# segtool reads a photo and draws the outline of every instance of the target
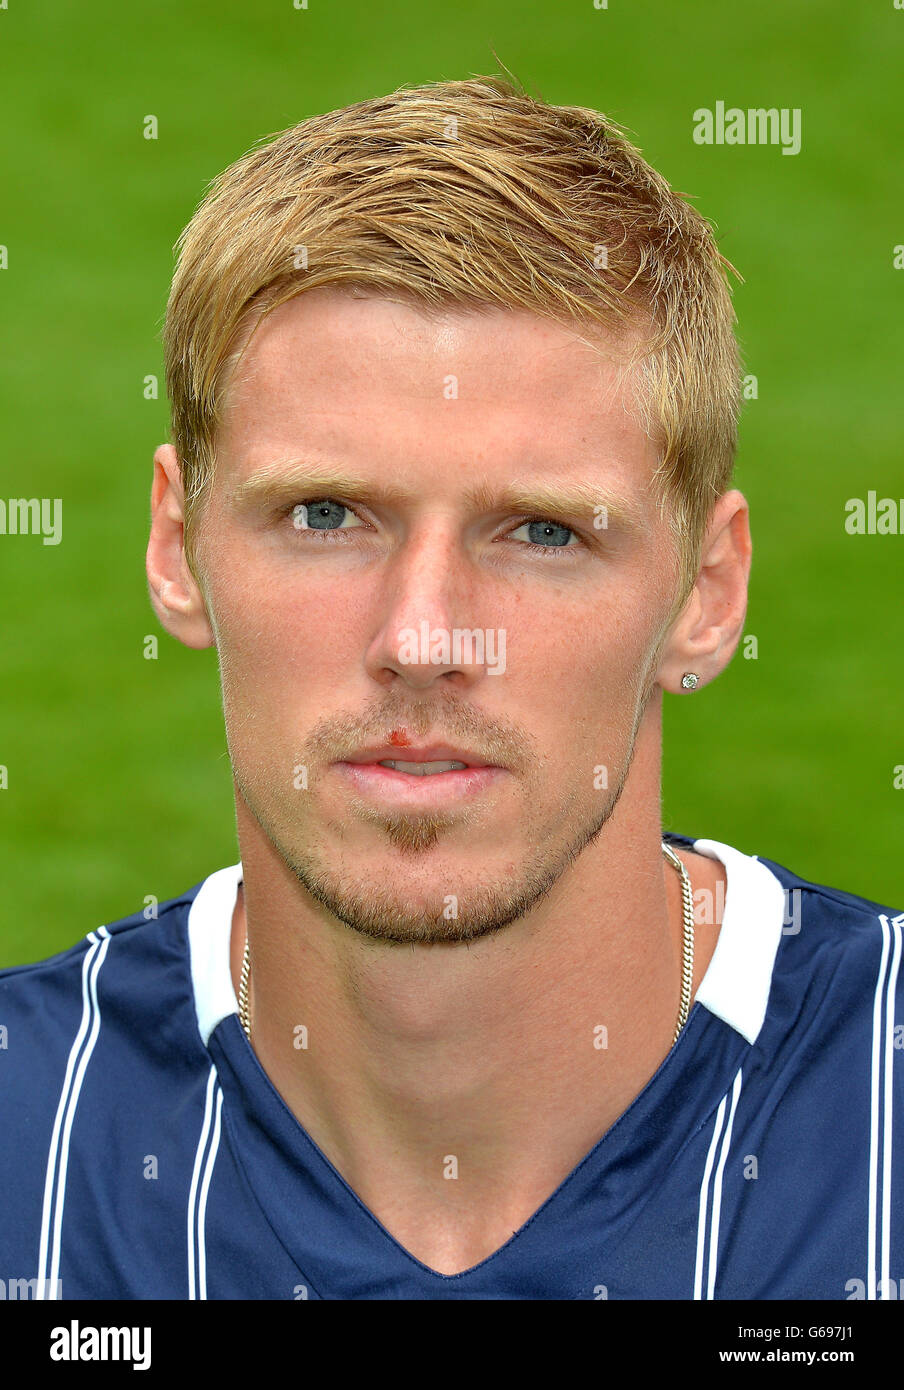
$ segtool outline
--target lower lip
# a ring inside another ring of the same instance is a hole
[[[491,787],[504,773],[504,769],[495,766],[467,768],[425,775],[412,774],[385,767],[377,763],[360,763],[340,762],[334,765],[358,790],[401,805],[420,804],[435,805],[477,795]]]

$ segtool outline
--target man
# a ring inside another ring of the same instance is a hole
[[[751,551],[746,501],[731,487],[740,374],[725,268],[708,225],[597,112],[547,106],[496,78],[412,88],[308,120],[247,155],[218,179],[183,234],[164,330],[174,441],[156,450],[147,569],[152,603],[166,630],[190,648],[217,645],[241,858],[161,908],[97,929],[61,957],[0,975],[0,1011],[9,1031],[0,1176],[17,1197],[0,1215],[0,1251],[49,1298],[836,1299],[890,1297],[902,1267],[904,1204],[891,1166],[904,1108],[893,1038],[904,916],[718,842],[660,831],[661,695],[698,692],[727,666],[742,634]]]

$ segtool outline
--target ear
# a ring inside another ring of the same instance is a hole
[[[714,505],[701,552],[701,563],[694,588],[664,642],[656,679],[662,689],[685,694],[681,684],[682,676],[689,671],[699,676],[698,688],[712,680],[728,665],[738,645],[746,616],[748,584],[752,551],[747,502],[740,492],[731,490],[720,497]]]
[[[151,602],[160,621],[169,633],[189,648],[203,649],[215,644],[215,636],[208,617],[204,598],[187,564],[184,549],[184,498],[179,461],[174,446],[163,443],[154,453],[154,474],[151,493],[151,527],[146,563]]]

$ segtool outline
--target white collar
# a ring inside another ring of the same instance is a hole
[[[693,852],[722,862],[727,876],[723,920],[714,952],[694,999],[754,1044],[762,1027],[770,993],[774,963],[786,918],[785,888],[773,873],[754,856],[749,856],[726,844],[711,839],[698,839],[693,842]]]
[[[202,883],[189,909],[188,930],[191,972],[198,1027],[205,1046],[214,1030],[223,1018],[238,1012],[238,1003],[232,981],[230,966],[230,950],[232,919],[239,884],[242,878],[242,863],[215,871]]]
[[[693,841],[693,852],[722,862],[727,875],[723,920],[715,950],[694,999],[754,1044],[763,1024],[770,991],[773,967],[785,920],[785,893],[780,881],[756,859],[718,841],[701,839]],[[201,885],[189,909],[188,930],[192,980],[199,1031],[205,1045],[221,1020],[239,1010],[230,970],[230,944],[232,916],[242,872],[241,862],[212,873]]]

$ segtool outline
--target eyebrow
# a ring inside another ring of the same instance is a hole
[[[578,481],[548,482],[524,480],[509,478],[501,488],[482,480],[464,491],[465,505],[475,510],[563,515],[582,519],[592,524],[600,508],[605,508],[606,527],[637,533],[644,531],[649,524],[640,505],[634,500],[617,495],[603,485]],[[339,467],[293,458],[265,463],[228,491],[229,502],[238,507],[250,507],[296,495],[300,497],[334,497],[389,507],[405,505],[410,499],[410,492],[396,486],[369,480]]]

